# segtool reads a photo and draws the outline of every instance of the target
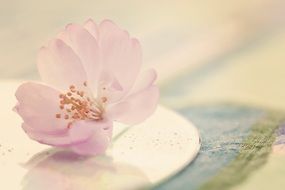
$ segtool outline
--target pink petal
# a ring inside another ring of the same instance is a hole
[[[86,29],[79,25],[75,24],[71,24],[67,25],[65,30],[61,33],[60,33],[58,37],[71,47],[78,56],[80,59],[88,78],[88,84],[91,88],[93,90],[97,90],[97,83],[99,74],[101,70],[100,57],[101,57],[99,48],[96,40]]]
[[[86,141],[93,136],[94,131],[87,126],[82,125],[81,127],[77,124],[83,121],[78,121],[80,122],[76,122],[69,128],[67,128],[63,131],[58,131],[48,132],[40,131],[29,126],[25,123],[23,123],[22,127],[23,129],[30,138],[44,144],[60,147],[69,147],[76,144],[82,143]]]
[[[72,135],[71,133],[72,140],[74,138],[78,138],[78,136],[85,136],[86,132],[93,135],[85,141],[81,143],[75,144],[71,147],[73,151],[79,154],[84,155],[96,155],[104,153],[108,146],[111,140],[112,128],[112,123],[109,121],[103,121],[99,122],[93,121],[80,121],[82,122],[78,122],[73,126],[74,130]],[[80,130],[84,129],[84,131],[83,132]]]
[[[87,81],[87,77],[83,67],[80,60],[73,50],[68,46],[61,40],[57,39],[51,41],[48,47],[42,47],[39,52],[38,57],[38,69],[43,81],[44,80],[47,83],[55,86],[60,89],[67,90],[70,85],[75,85],[79,87],[81,85],[86,81]]]
[[[129,91],[133,84],[139,72],[141,66],[142,60],[142,54],[140,45],[138,40],[130,38],[129,34],[125,31],[121,29],[109,20],[105,20],[100,24],[99,29],[99,45],[102,51],[103,71],[109,73],[115,77],[119,82],[124,90],[121,92],[121,96],[125,95]]]
[[[65,130],[67,126],[67,121],[63,119],[57,119],[56,116],[57,113],[60,113],[59,104],[59,96],[60,92],[48,86],[42,84],[30,82],[27,82],[19,86],[15,94],[18,101],[19,102],[15,109],[16,109],[17,113],[22,117],[25,123],[35,130],[49,132],[61,130]]]
[[[135,94],[133,94],[129,96],[123,101],[119,103],[109,107],[109,109],[108,113],[109,117],[119,122],[132,125],[132,124],[136,124],[141,122],[151,115],[155,110],[158,102],[159,96],[159,91],[158,87],[154,86],[151,86]]]
[[[36,130],[25,123],[23,123],[22,126],[23,129],[30,138],[43,144],[44,144],[61,147],[67,146],[71,144],[72,142],[69,136],[68,137],[67,129],[66,131],[62,131],[50,133],[45,132]]]
[[[91,19],[89,19],[85,22],[84,26],[85,30],[86,28],[90,34],[92,34],[95,39],[98,39],[99,32],[99,28],[97,24]]]
[[[153,69],[148,69],[140,74],[133,87],[130,92],[130,94],[133,94],[143,90],[151,86],[155,81],[157,77],[157,74],[155,70]]]
[[[108,104],[118,101],[122,96],[123,92],[124,93],[123,89],[124,90],[122,86],[119,82],[114,76],[107,72],[103,72],[102,71],[100,80],[101,82],[98,89],[97,97],[100,99],[104,97],[105,98],[108,100]],[[105,82],[102,82],[103,81]]]

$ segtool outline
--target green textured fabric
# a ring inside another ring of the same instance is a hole
[[[240,183],[248,177],[251,173],[260,168],[267,160],[272,148],[272,145],[275,139],[275,131],[278,127],[281,122],[285,120],[284,114],[272,113],[267,116],[268,117],[261,119],[258,123],[253,126],[252,131],[249,137],[242,143],[241,147],[240,152],[235,160],[226,167],[220,171],[218,175],[217,175],[208,182],[201,187],[200,190],[224,190],[229,189],[235,185]]]

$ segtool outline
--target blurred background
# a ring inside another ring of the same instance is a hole
[[[86,19],[91,18],[98,22],[106,18],[114,20],[120,26],[128,30],[132,36],[136,37],[141,41],[143,48],[145,65],[155,67],[160,74],[159,83],[163,91],[162,102],[170,106],[179,107],[186,103],[188,104],[205,103],[215,101],[236,101],[281,109],[285,109],[285,91],[283,87],[285,80],[285,0],[275,0],[187,0],[169,1],[165,0],[149,1],[140,1],[126,0],[116,1],[106,0],[102,1],[94,0],[64,0],[58,1],[52,0],[46,1],[28,0],[30,1],[12,0],[7,1],[1,0],[0,15],[0,80],[21,79],[27,80],[34,79],[39,79],[36,68],[36,54],[40,46],[62,29],[65,25],[71,22],[83,23]],[[173,94],[169,95],[169,91],[173,93],[178,93],[182,96],[177,100]],[[171,84],[173,78],[181,85],[175,85],[176,90]]]

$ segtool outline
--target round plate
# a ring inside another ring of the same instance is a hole
[[[1,180],[0,189],[7,189],[14,190],[23,189],[27,190],[50,189],[50,184],[53,184],[53,189],[90,190],[95,188],[100,190],[109,189],[137,189],[156,184],[180,171],[194,159],[198,152],[200,147],[199,135],[197,130],[194,125],[174,112],[159,105],[154,114],[144,122],[138,125],[130,126],[115,123],[113,142],[105,155],[89,158],[76,155],[66,150],[52,148],[38,143],[29,139],[21,128],[21,118],[11,110],[16,102],[14,94],[19,82],[1,82],[0,118],[1,122],[0,129],[0,178],[6,180]]]

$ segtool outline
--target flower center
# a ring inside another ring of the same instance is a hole
[[[59,97],[60,101],[59,102],[59,108],[62,110],[61,113],[58,113],[54,116],[58,119],[63,119],[68,120],[70,121],[68,125],[69,128],[73,122],[77,120],[94,120],[98,121],[103,119],[103,116],[105,109],[104,109],[107,98],[103,97],[99,100],[95,99],[90,92],[88,88],[85,89],[87,90],[80,90],[75,87],[75,85],[71,85],[68,91],[64,94],[60,94]],[[87,82],[83,82],[84,87],[87,87]]]

